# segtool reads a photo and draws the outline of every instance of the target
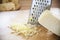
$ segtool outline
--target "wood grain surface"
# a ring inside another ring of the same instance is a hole
[[[15,23],[26,23],[28,18],[29,12],[29,10],[19,10],[21,11],[17,11],[7,12],[0,12],[0,33],[1,31],[0,36],[0,40],[25,40],[27,38],[23,38],[20,36],[16,36],[18,35],[11,34],[11,31],[8,27],[8,25]],[[39,30],[38,34],[36,34],[28,39],[29,40],[60,40],[60,37],[54,34],[48,30],[44,27],[40,25],[35,27],[38,27],[38,32]]]
[[[52,0],[52,7],[59,8],[60,8],[60,0]]]
[[[19,0],[20,2],[21,10],[26,10],[31,8],[32,0]],[[60,0],[52,0],[52,4],[51,7],[56,7],[60,8]],[[1,2],[1,0],[0,0],[0,4]]]
[[[21,9],[23,10],[26,9],[24,10],[29,9],[31,8],[31,6],[32,0],[20,0],[21,4]],[[57,8],[55,7],[60,8],[60,0],[52,0],[52,3],[51,7],[54,7]]]
[[[38,32],[39,33],[33,36],[33,37],[29,38],[29,40],[60,40],[60,37],[52,33],[51,31],[48,30],[46,28],[40,25],[38,28],[38,30],[39,32]],[[40,30],[40,31],[39,30]]]
[[[20,0],[21,10],[26,10],[31,8],[31,6],[32,0]]]

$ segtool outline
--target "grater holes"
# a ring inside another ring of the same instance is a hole
[[[36,11],[36,8],[35,9]]]
[[[42,6],[41,7],[42,9]]]
[[[48,0],[47,3],[49,2]]]
[[[35,6],[38,7],[38,5]]]
[[[46,3],[46,0],[45,1]]]
[[[33,17],[33,12],[32,15]]]
[[[32,19],[31,20],[32,22]]]
[[[43,10],[42,11],[43,13]]]
[[[47,6],[47,4],[44,5]]]
[[[40,1],[41,1],[42,0],[40,0]]]
[[[36,8],[32,8],[33,10],[36,10]],[[36,13],[34,11],[32,12]]]
[[[35,21],[34,19],[33,22]]]
[[[40,12],[38,12],[38,17],[40,14]]]
[[[34,9],[33,7],[32,9]]]
[[[44,3],[43,4],[44,6]]]
[[[40,14],[42,13],[38,12],[38,16],[40,16]]]
[[[35,11],[32,12],[35,13]]]
[[[36,17],[35,18],[36,20]]]
[[[42,3],[39,4],[42,5]]]
[[[45,1],[41,0],[34,0],[34,1],[32,5],[31,13],[34,13],[29,15],[32,16],[32,19],[30,20],[32,24],[37,23],[38,18],[43,11],[45,10],[48,5],[48,1],[47,3],[48,0],[43,0]]]
[[[39,6],[39,1],[38,4]]]
[[[33,6],[36,7],[36,5]]]
[[[36,17],[35,16],[31,17],[35,20],[36,20]]]
[[[49,1],[47,0],[45,0],[45,3],[49,3]]]
[[[38,7],[38,5],[34,5],[34,7]]]
[[[40,0],[36,0],[38,1]]]
[[[38,10],[41,11],[41,9]]]
[[[41,4],[40,8],[41,10],[43,6]]]
[[[34,19],[31,19],[31,22],[34,22],[35,20],[33,16],[32,18]]]
[[[40,14],[41,14],[41,13],[40,12]]]
[[[37,5],[37,2],[36,3]]]

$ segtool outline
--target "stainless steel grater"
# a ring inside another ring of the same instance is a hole
[[[50,9],[51,5],[51,0],[33,0],[32,3],[32,4],[29,16],[28,23],[33,24],[40,24],[38,22],[38,18],[42,12],[46,10],[46,9]]]

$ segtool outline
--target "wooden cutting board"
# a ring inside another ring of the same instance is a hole
[[[29,10],[24,10],[20,11],[14,11],[4,12],[0,12],[0,40],[25,40],[27,39],[20,36],[17,36],[13,34],[11,34],[12,29],[11,31],[9,28],[7,27],[11,25],[9,24],[18,23],[22,23],[23,24],[27,22],[29,14]],[[51,32],[47,30],[47,29],[40,25],[39,24],[38,31],[40,32],[37,32],[39,33],[29,38],[28,40],[60,40],[60,37],[59,37]],[[40,30],[41,31],[39,31],[39,30]]]
[[[34,35],[33,37],[29,38],[29,40],[60,40],[60,37],[57,36],[58,36],[52,33],[52,32],[46,29],[46,28],[40,25],[38,28],[38,30],[39,31],[38,34]],[[40,31],[39,30],[40,30]]]

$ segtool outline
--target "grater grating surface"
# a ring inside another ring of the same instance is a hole
[[[38,22],[38,18],[42,12],[46,10],[46,9],[50,9],[51,5],[51,0],[33,0],[32,3],[32,4],[29,16],[28,23],[33,24],[40,24]]]

